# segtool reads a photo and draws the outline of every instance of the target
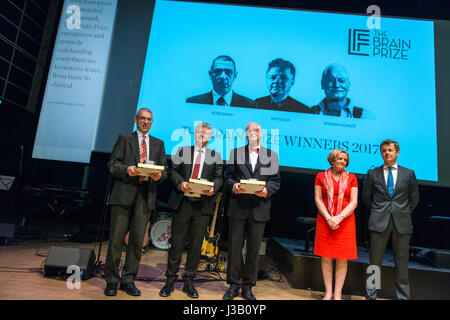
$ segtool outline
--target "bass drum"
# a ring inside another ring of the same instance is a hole
[[[169,240],[171,236],[171,229],[172,219],[161,219],[152,224],[150,233],[150,237],[153,245],[157,248],[166,250],[170,248],[170,244]]]

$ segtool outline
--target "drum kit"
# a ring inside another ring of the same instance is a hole
[[[160,212],[156,212],[154,222],[151,222],[150,235],[150,239],[153,245],[157,248],[166,250],[170,248],[170,244],[169,240],[171,236],[172,213],[168,212],[158,211]]]
[[[172,213],[168,207],[158,201],[158,205],[155,211],[147,225],[146,232],[143,242],[143,250],[146,251],[151,241],[154,246],[159,249],[167,250],[170,248],[170,244],[169,240],[171,236]],[[129,232],[125,236],[124,241],[127,246],[128,243]]]

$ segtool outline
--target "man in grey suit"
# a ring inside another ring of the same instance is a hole
[[[408,274],[409,246],[413,229],[411,215],[419,201],[419,191],[414,171],[397,165],[397,160],[400,150],[398,142],[389,139],[382,142],[380,148],[384,163],[381,167],[368,171],[365,180],[363,190],[363,200],[370,211],[368,226],[370,233],[370,265],[381,266],[388,241],[392,234],[392,245],[395,259],[396,285],[396,295],[399,300],[410,299],[410,293]],[[366,299],[377,299],[377,289],[366,281]]]
[[[247,300],[257,300],[250,289],[256,285],[259,253],[266,222],[270,220],[271,197],[280,189],[280,178],[278,154],[269,149],[260,146],[260,139],[262,135],[261,127],[256,123],[249,123],[246,128],[246,137],[249,143],[245,146],[231,150],[229,159],[226,166],[225,185],[230,195],[227,211],[229,218],[229,235],[227,277],[227,283],[231,286],[223,296],[223,300],[231,300],[238,295],[240,288],[242,291],[241,296]],[[254,194],[247,194],[240,182],[244,180],[254,179],[266,182],[263,190]],[[244,263],[242,252],[245,240],[247,250]]]
[[[140,291],[134,286],[134,280],[137,274],[142,254],[142,245],[145,233],[146,227],[156,203],[156,186],[167,178],[167,163],[166,165],[164,142],[148,134],[153,121],[153,114],[148,108],[140,108],[134,118],[137,128],[136,132],[125,134],[120,134],[116,142],[107,166],[109,171],[116,179],[114,183],[110,199],[111,211],[111,219],[110,238],[104,270],[107,285],[103,293],[108,296],[115,296],[117,292],[117,287],[120,281],[120,289],[133,296],[140,296]],[[165,170],[161,173],[154,173],[147,177],[139,176],[137,164],[146,160],[151,160],[157,165],[164,166]],[[118,274],[125,234],[129,231],[129,238],[125,260],[121,275]]]
[[[169,296],[173,290],[174,284],[178,277],[177,275],[185,245],[186,238],[189,238],[189,247],[183,275],[184,285],[183,290],[190,298],[199,298],[198,292],[192,284],[199,264],[202,242],[210,218],[214,210],[214,196],[221,187],[223,182],[222,174],[223,166],[221,154],[206,147],[212,136],[212,127],[206,123],[200,123],[195,130],[194,136],[195,142],[193,146],[180,147],[172,159],[172,166],[170,174],[170,180],[173,186],[168,203],[169,207],[175,210],[175,215],[172,221],[170,247],[168,255],[167,269],[165,274],[167,278],[166,283],[160,291],[159,295],[163,297]],[[213,182],[214,186],[206,188],[200,197],[192,197],[186,196],[191,190],[188,185],[189,179],[203,179]]]
[[[191,103],[208,104],[222,106],[245,107],[250,108],[255,106],[255,101],[236,93],[232,88],[234,82],[238,74],[234,60],[230,56],[222,55],[215,58],[212,63],[209,72],[209,76],[212,82],[213,90],[203,94],[190,97],[186,99],[186,102]]]

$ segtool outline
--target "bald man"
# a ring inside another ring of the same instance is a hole
[[[245,146],[231,150],[230,156],[226,166],[225,187],[230,195],[227,213],[229,220],[229,232],[227,282],[230,287],[223,296],[223,300],[231,300],[238,295],[240,289],[242,289],[241,296],[248,300],[257,300],[251,290],[256,284],[258,269],[258,257],[266,223],[270,218],[271,197],[280,189],[280,180],[278,154],[261,146],[260,141],[262,134],[262,128],[256,123],[249,123],[246,128],[246,138],[249,143]],[[242,180],[254,179],[266,182],[263,190],[254,194],[247,194],[240,182]],[[247,250],[244,263],[242,252],[245,240]]]
[[[312,107],[311,109],[314,114],[351,118],[371,119],[375,119],[373,113],[366,109],[355,105],[352,99],[347,97],[350,90],[350,81],[348,73],[346,69],[343,65],[335,63],[326,67],[322,74],[321,86],[325,94],[325,98],[317,105]]]

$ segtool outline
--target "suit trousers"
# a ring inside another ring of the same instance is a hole
[[[148,183],[145,182],[139,185],[137,194],[134,200],[134,205],[130,206],[125,206],[115,205],[111,207],[111,222],[109,246],[104,268],[105,278],[107,283],[117,283],[120,281],[123,283],[133,283],[137,274],[142,254],[142,245],[145,234],[146,226],[150,219],[151,211],[148,207],[147,199],[148,197]],[[120,278],[119,272],[119,268],[125,236],[129,230],[129,237],[125,260]]]
[[[189,237],[187,257],[184,270],[183,279],[191,279],[195,278],[197,269],[200,261],[202,242],[211,216],[202,214],[201,209],[201,201],[194,202],[184,198],[178,210],[172,219],[171,232],[171,246],[169,250],[168,257],[167,269],[165,274],[168,280],[178,278],[177,273],[179,269],[187,237]]]
[[[391,217],[388,225],[385,231],[381,232],[370,231],[370,265],[376,265],[381,267],[384,255],[389,239],[392,233],[392,247],[394,255],[395,265],[395,273],[396,295],[398,300],[406,300],[410,298],[410,291],[408,275],[409,247],[411,236],[411,234],[399,234]],[[376,299],[377,295],[377,289],[369,289],[366,284],[366,299]]]
[[[229,217],[229,248],[227,268],[227,283],[235,287],[246,286],[248,287],[255,286],[257,280],[259,260],[259,254],[265,226],[266,222],[255,221],[251,215],[245,220],[232,217]],[[245,240],[246,240],[246,254],[244,259],[242,252]]]

